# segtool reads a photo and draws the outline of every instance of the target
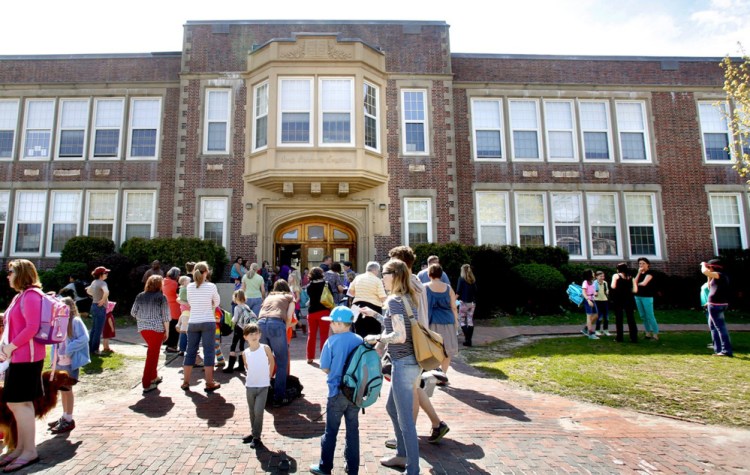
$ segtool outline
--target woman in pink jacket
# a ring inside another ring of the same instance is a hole
[[[16,449],[0,458],[0,467],[5,467],[5,471],[15,471],[39,461],[35,440],[35,411],[32,401],[43,395],[41,375],[46,353],[45,345],[37,342],[33,338],[40,328],[42,293],[37,271],[33,263],[24,259],[10,261],[7,277],[10,287],[18,292],[5,313],[5,320],[7,339],[3,338],[0,354],[0,361],[10,360],[10,364],[6,372],[3,399],[13,414],[17,424],[18,440]]]

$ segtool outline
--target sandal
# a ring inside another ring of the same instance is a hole
[[[36,458],[29,460],[23,459],[19,457],[15,459],[3,468],[2,473],[9,473],[17,471],[39,462],[40,458],[37,456]]]
[[[214,382],[214,383],[210,385],[206,384],[205,388],[204,386],[204,391],[208,393],[212,393],[213,392],[221,387],[221,384],[217,382]]]
[[[189,383],[184,383],[179,387],[184,391],[189,391],[190,387]]]
[[[0,467],[4,467],[12,463],[17,459],[15,457],[11,457],[7,454],[0,457]],[[56,425],[58,421],[55,421]]]

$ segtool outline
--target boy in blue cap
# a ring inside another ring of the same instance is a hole
[[[353,312],[349,307],[337,306],[331,311],[329,316],[321,319],[330,321],[333,334],[325,343],[320,355],[320,368],[328,375],[327,380],[329,390],[326,411],[326,425],[324,434],[321,440],[321,455],[319,464],[310,466],[310,472],[319,475],[329,475],[332,471],[336,440],[342,418],[344,418],[346,429],[344,456],[346,461],[345,471],[349,474],[358,474],[360,457],[359,448],[359,425],[358,420],[359,408],[355,405],[341,393],[339,388],[341,383],[345,365],[348,355],[359,345],[363,342],[363,338],[350,330],[353,320]]]

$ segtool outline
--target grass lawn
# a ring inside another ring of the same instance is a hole
[[[541,315],[537,316],[525,315],[503,315],[490,319],[476,320],[476,326],[508,326],[531,325],[543,326],[548,325],[564,325],[573,324],[580,325],[585,322],[585,316],[582,309],[558,315]],[[676,309],[664,310],[656,309],[655,314],[658,324],[706,324],[706,317],[704,312],[698,309],[692,310]],[[750,324],[750,313],[736,310],[728,310],[726,314],[727,323],[741,323]],[[610,311],[609,317],[610,327],[614,328],[614,314]],[[636,310],[635,317],[637,322],[642,323]]]
[[[735,358],[715,357],[706,346],[711,340],[708,332],[669,333],[662,335],[661,341],[642,341],[637,344],[624,343],[618,344],[609,339],[591,340],[581,337],[535,339],[528,345],[513,348],[513,342],[501,342],[489,347],[465,349],[461,352],[471,364],[501,378],[535,391],[551,393],[613,407],[620,407],[708,423],[744,427],[750,426],[750,333],[731,333]]]

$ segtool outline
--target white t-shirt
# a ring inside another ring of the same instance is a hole
[[[266,345],[260,344],[259,348],[254,351],[247,347],[243,352],[246,363],[246,377],[245,386],[251,388],[259,388],[268,387],[270,383],[269,363],[266,351]]]

